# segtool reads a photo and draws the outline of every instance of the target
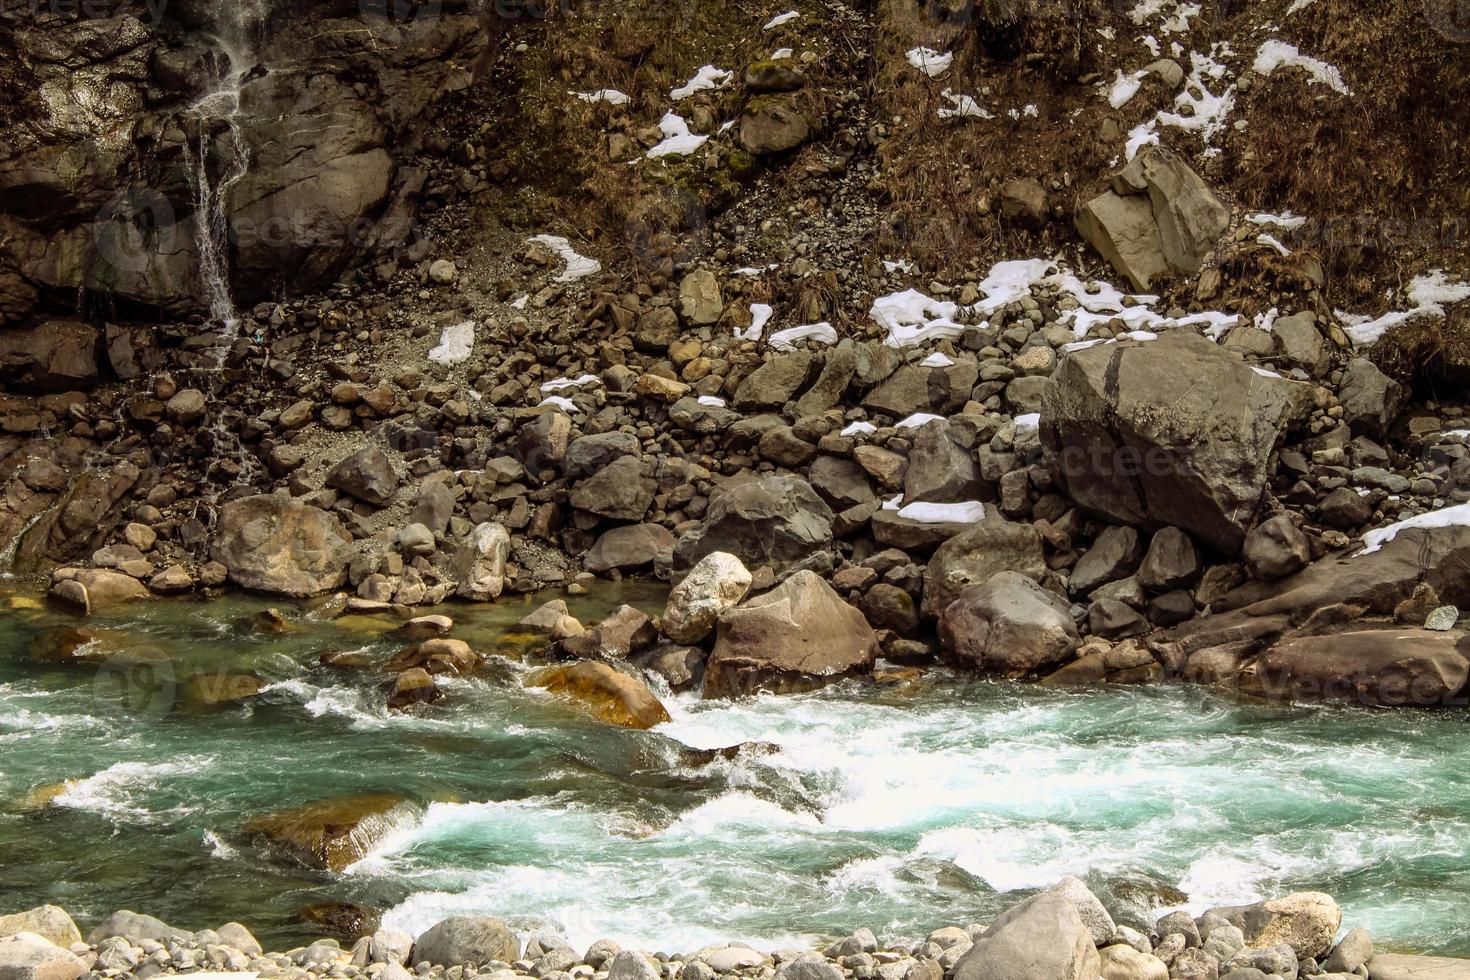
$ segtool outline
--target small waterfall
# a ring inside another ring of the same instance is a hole
[[[229,226],[227,211],[230,191],[249,170],[250,154],[240,117],[242,89],[247,75],[253,70],[267,12],[264,0],[225,0],[219,9],[214,42],[227,61],[214,84],[190,109],[198,121],[198,139],[190,149],[196,187],[196,231],[200,275],[208,295],[210,317],[221,325],[225,338],[233,340],[239,326],[231,289]],[[212,160],[213,134],[217,122],[226,126],[228,147],[222,159]]]

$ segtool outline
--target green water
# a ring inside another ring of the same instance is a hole
[[[1386,947],[1470,955],[1463,922],[1470,889],[1470,756],[1464,713],[1394,713],[1244,704],[1191,687],[1065,692],[936,676],[908,689],[847,684],[814,695],[712,704],[667,695],[673,721],[652,732],[629,732],[589,722],[540,692],[521,690],[519,663],[498,658],[481,677],[447,682],[447,699],[422,717],[387,713],[379,674],[317,667],[321,652],[351,649],[377,661],[399,648],[388,620],[309,621],[293,634],[256,634],[240,624],[262,604],[235,599],[207,604],[157,602],[86,622],[118,656],[100,670],[39,663],[30,652],[47,630],[76,620],[28,608],[0,615],[0,912],[52,901],[86,925],[120,906],[149,912],[191,929],[239,918],[276,946],[319,932],[291,920],[300,906],[337,900],[383,910],[386,922],[416,931],[455,911],[505,915],[521,928],[561,932],[579,946],[608,935],[651,949],[687,950],[720,938],[783,946],[867,926],[897,941],[939,925],[981,920],[1068,872],[1085,876],[1123,920],[1146,925],[1165,909],[1238,902],[1295,889],[1327,890]],[[249,817],[334,795],[386,791],[408,796],[417,806],[369,856],[340,875],[307,869],[241,832]],[[247,704],[204,709],[184,695],[192,672],[248,672],[268,682],[263,695]],[[459,635],[492,652],[527,604],[448,608]],[[663,597],[654,586],[618,585],[576,604],[586,622],[624,601],[657,610]],[[779,753],[702,763],[682,747],[716,748],[754,739],[779,744]],[[42,806],[22,806],[32,789],[67,779],[77,781]]]

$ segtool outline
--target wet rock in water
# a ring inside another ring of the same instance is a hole
[[[715,647],[707,664],[703,693],[706,698],[730,697],[762,691],[807,691],[870,668],[877,655],[877,637],[860,612],[843,601],[823,578],[809,571],[798,571],[775,589],[720,614]]]
[[[326,477],[327,486],[340,490],[371,505],[382,507],[390,504],[396,495],[400,480],[385,452],[377,446],[370,446],[346,457],[329,470]]]
[[[664,643],[646,650],[631,658],[632,663],[649,675],[655,675],[662,678],[672,691],[679,692],[699,687],[702,683],[708,652],[701,647]]]
[[[562,641],[561,650],[567,655],[582,659],[622,660],[654,643],[658,632],[649,616],[636,608],[625,604],[590,629],[576,633]],[[564,617],[556,626],[561,626],[568,617]]]
[[[442,699],[444,695],[435,682],[431,673],[423,667],[413,667],[398,673],[392,682],[388,692],[387,705],[390,710],[399,711],[407,710],[415,706],[432,704]]]
[[[321,902],[301,907],[292,913],[292,921],[314,926],[330,936],[350,941],[375,932],[380,916],[377,910],[347,902]]]
[[[752,575],[737,556],[717,551],[703,557],[670,593],[662,619],[663,633],[677,643],[698,643],[713,631],[721,612],[738,604],[748,592],[752,582]]]
[[[506,565],[510,549],[510,535],[503,525],[492,522],[484,522],[472,529],[456,551],[451,570],[454,579],[458,582],[456,595],[478,601],[488,601],[499,597],[504,590]]]
[[[551,693],[569,699],[603,721],[629,728],[646,729],[671,720],[664,706],[641,680],[601,662],[584,661],[578,663],[555,666],[537,672],[527,679],[527,686],[545,689]]]
[[[1057,665],[1069,659],[1081,640],[1066,602],[1018,572],[995,573],[985,584],[967,589],[944,609],[939,624],[941,643],[946,652],[979,669],[1010,675],[1025,674]]]
[[[202,707],[215,707],[238,703],[257,696],[265,685],[260,679],[252,675],[219,671],[194,674],[189,677],[183,688],[183,696],[188,703]]]
[[[82,937],[74,922],[66,911],[54,905],[44,905],[29,910],[7,915],[0,915],[0,937],[9,936],[24,932],[32,933],[64,948],[81,941]]]
[[[421,667],[433,675],[458,675],[470,673],[480,665],[482,658],[465,641],[446,637],[433,637],[398,652],[385,664],[383,669],[390,672],[399,672]]]
[[[338,872],[362,858],[414,812],[415,808],[402,796],[385,793],[370,793],[328,798],[283,811],[251,818],[243,825],[246,833],[269,841],[283,848],[308,866]]]
[[[713,552],[726,552],[740,559],[748,569],[767,565],[778,574],[812,560],[816,554],[830,558],[833,513],[806,481],[796,477],[771,476],[731,483],[713,493],[703,522],[680,537],[674,548],[674,568],[686,570]]]
[[[583,558],[584,567],[589,571],[599,574],[614,570],[632,570],[649,566],[667,565],[671,560],[676,537],[665,528],[655,524],[637,524],[613,528],[603,533]]]
[[[448,918],[438,923],[417,938],[411,956],[412,962],[427,962],[434,965],[449,966],[468,964],[483,964],[492,961],[513,962],[519,959],[521,946],[519,940],[503,920],[487,916],[460,915]]]
[[[31,933],[24,932],[0,939],[0,976],[8,980],[74,980],[87,971],[86,964],[70,951],[41,936]]]
[[[1117,523],[1151,527],[1175,526],[1190,532],[1226,554],[1238,554],[1264,497],[1272,453],[1303,407],[1307,386],[1257,373],[1242,358],[1191,332],[1174,330],[1149,343],[1119,342],[1072,352],[1057,369],[1046,386],[1040,436],[1063,487],[1078,504]]]
[[[1057,893],[1044,892],[1006,911],[977,938],[972,948],[960,958],[953,971],[954,980],[1095,980],[1100,974],[1100,959],[1091,935],[1072,903]]]
[[[1269,697],[1303,701],[1344,701],[1363,705],[1430,707],[1443,704],[1462,689],[1470,673],[1470,665],[1458,637],[1450,633],[1417,629],[1364,629],[1321,636],[1290,637],[1279,642],[1259,658],[1245,683],[1248,689]]]
[[[569,615],[569,610],[564,599],[553,599],[543,604],[531,613],[519,620],[515,627],[520,631],[550,634],[561,620]]]
[[[264,593],[302,598],[338,589],[346,580],[350,537],[335,516],[288,497],[277,495],[260,495],[232,501],[221,507],[211,552],[214,559],[224,566],[230,579],[243,588]]]

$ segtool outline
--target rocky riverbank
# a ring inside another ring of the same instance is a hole
[[[316,977],[404,980],[409,977],[562,980],[1086,980],[1292,980],[1311,977],[1377,980],[1463,980],[1470,975],[1470,961],[1378,951],[1364,928],[1343,929],[1343,913],[1330,896],[1317,892],[1295,893],[1245,906],[1212,908],[1195,917],[1181,911],[1169,913],[1145,929],[1119,924],[1079,878],[1069,877],[1007,910],[991,923],[944,926],[911,945],[885,944],[866,928],[817,949],[788,949],[764,952],[742,944],[717,945],[686,953],[625,949],[611,939],[599,940],[583,953],[552,935],[521,936],[502,919],[470,915],[452,916],[417,936],[384,927],[345,948],[335,938],[280,952],[266,952],[245,926],[235,922],[194,933],[132,911],[117,911],[83,936],[66,912],[51,905],[0,917],[0,968],[10,980],[142,980],[163,975],[309,980]]]

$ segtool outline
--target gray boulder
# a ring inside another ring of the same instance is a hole
[[[73,980],[86,972],[87,967],[76,955],[41,936],[26,931],[0,939],[0,977],[4,980]]]
[[[1396,419],[1403,404],[1405,395],[1402,386],[1388,377],[1366,358],[1354,358],[1347,364],[1338,393],[1338,401],[1344,411],[1343,418],[1354,430],[1376,436],[1384,435]]]
[[[1067,603],[1019,572],[1003,571],[992,575],[985,584],[967,589],[945,608],[939,619],[940,643],[947,653],[979,669],[1007,675],[1022,675],[1058,665],[1070,658],[1081,640]]]
[[[1311,561],[1311,546],[1306,536],[1288,514],[1280,514],[1263,522],[1247,534],[1242,554],[1247,571],[1255,578],[1262,581],[1274,581],[1304,568]]]
[[[358,499],[375,506],[385,506],[392,502],[400,482],[386,453],[378,446],[370,446],[346,457],[329,470],[326,477],[327,486],[343,491]]]
[[[411,955],[413,962],[428,962],[435,965],[450,966],[469,964],[483,964],[491,961],[512,962],[519,958],[520,942],[504,921],[488,916],[460,915],[450,917],[440,922],[418,937]]]
[[[1041,438],[1062,487],[1080,506],[1120,524],[1181,527],[1228,554],[1237,555],[1261,505],[1268,480],[1272,453],[1300,410],[1306,386],[1256,373],[1240,357],[1189,331],[1174,331],[1148,343],[1126,342],[1096,346],[1068,355],[1048,382],[1041,422]]]
[[[1147,291],[1155,278],[1199,272],[1206,257],[1229,226],[1230,211],[1182,158],[1159,146],[1145,149],[1113,178],[1110,190],[1092,200],[1080,210],[1075,221],[1079,233],[1139,291]]]
[[[706,667],[703,692],[706,698],[735,696],[763,691],[786,692],[810,690],[870,668],[878,653],[878,638],[859,611],[843,601],[823,578],[806,570],[796,572],[775,589],[720,614],[716,642]]]
[[[949,421],[940,419],[927,423],[915,434],[908,460],[904,483],[904,502],[958,503],[980,499],[981,495],[992,496],[981,487],[979,469],[970,450],[953,438]]]
[[[454,580],[458,583],[456,593],[461,597],[478,601],[488,601],[499,597],[504,589],[506,566],[510,548],[509,534],[501,524],[485,521],[473,528],[456,550],[451,569]]]
[[[831,551],[833,513],[806,481],[796,477],[768,476],[729,484],[713,492],[702,524],[681,536],[674,548],[674,569],[687,569],[712,552],[723,551],[738,557],[748,569],[768,565],[778,574]]]
[[[655,482],[644,474],[642,461],[636,456],[625,456],[618,458],[576,484],[568,498],[572,506],[586,512],[619,521],[638,521],[643,519],[652,504],[655,493]]]
[[[1010,909],[985,930],[953,969],[953,980],[1097,980],[1100,976],[1100,959],[1091,935],[1072,903],[1060,895],[1044,892]]]
[[[1093,544],[1073,568],[1069,580],[1069,588],[1073,595],[1087,595],[1100,586],[1125,578],[1137,571],[1143,556],[1137,530],[1127,526],[1110,526],[1097,536]]]
[[[1208,910],[1240,929],[1246,943],[1254,948],[1287,944],[1302,958],[1319,958],[1331,948],[1342,918],[1341,909],[1331,897],[1321,892],[1300,892],[1243,906],[1213,908]]]
[[[637,524],[612,528],[599,537],[594,545],[583,557],[584,567],[589,571],[600,574],[613,570],[635,569],[652,565],[667,564],[671,559],[675,538],[669,530],[657,524]]]
[[[742,412],[781,409],[807,381],[812,369],[812,355],[804,350],[771,355],[767,361],[742,380],[734,393],[733,407]]]
[[[122,937],[135,944],[147,941],[166,943],[173,940],[182,940],[190,934],[186,931],[172,927],[155,917],[126,910],[121,910],[111,914],[87,934],[87,943],[96,944],[110,937]]]
[[[1032,525],[1004,520],[987,508],[987,518],[955,534],[938,547],[925,569],[922,614],[937,618],[965,589],[987,583],[996,573],[1005,571],[1016,572],[1039,581],[1047,572],[1040,534]]]

